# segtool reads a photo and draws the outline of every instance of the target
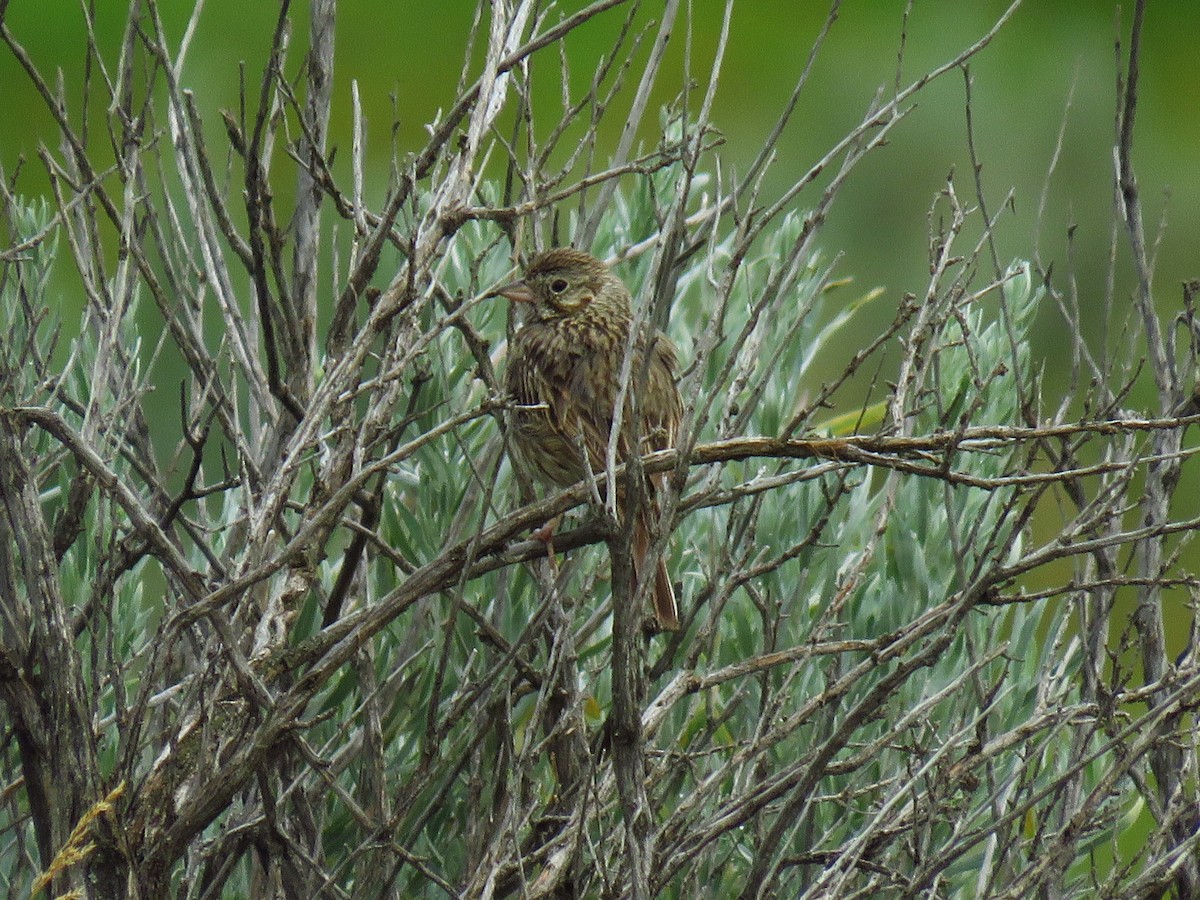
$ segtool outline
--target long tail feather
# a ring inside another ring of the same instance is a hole
[[[675,631],[679,629],[679,619],[676,599],[669,571],[665,559],[660,557],[656,565],[653,595],[654,609],[657,631]],[[646,563],[650,544],[649,531],[646,523],[640,521],[635,529],[633,539],[634,573],[636,582],[640,584],[647,568]]]

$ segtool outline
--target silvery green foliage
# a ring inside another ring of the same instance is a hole
[[[951,178],[930,215],[930,279],[917,296],[855,283],[820,231],[844,179],[902,123],[926,83],[962,72],[1008,18],[945,64],[886,90],[820,159],[781,159],[785,114],[747,172],[725,165],[708,103],[722,69],[693,43],[692,12],[670,0],[661,5],[596,3],[578,14],[528,2],[481,4],[460,88],[415,148],[395,146],[387,187],[373,183],[359,84],[352,86],[350,164],[332,150],[334,4],[312,4],[307,56],[288,58],[295,7],[282,13],[259,91],[245,87],[236,113],[211,121],[181,44],[151,6],[131,10],[117,57],[89,29],[85,107],[26,67],[63,134],[46,156],[60,206],[12,205],[0,309],[0,703],[0,887],[23,896],[82,821],[101,821],[52,887],[109,896],[326,896],[1149,896],[1194,882],[1194,661],[1172,665],[1155,632],[1196,583],[1175,543],[1199,526],[1172,510],[1188,424],[1125,411],[1144,334],[1097,363],[1078,332],[1069,337],[1081,391],[1047,413],[1030,336],[1066,304],[1048,274],[995,262],[990,221],[961,205]],[[642,635],[616,524],[590,491],[531,486],[505,453],[504,367],[515,311],[489,294],[537,250],[565,242],[610,260],[647,324],[663,327],[679,346],[685,414],[678,447],[644,464],[666,466],[660,547],[678,584],[686,628],[677,635]],[[689,82],[641,148],[668,41],[683,36]],[[571,78],[573,35],[613,8],[616,38],[591,77]],[[121,141],[116,168],[88,118],[87,108]],[[1136,595],[1134,625],[1124,632],[1117,593]],[[1166,411],[1184,398],[1180,381],[1163,378]],[[552,560],[536,529],[557,518]],[[768,197],[769,168],[791,185]]]

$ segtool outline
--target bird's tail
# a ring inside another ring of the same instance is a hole
[[[665,560],[660,558],[657,565],[654,595],[655,611],[658,624],[661,630],[668,631],[675,631],[679,629],[679,623],[677,603],[669,571]]]
[[[679,621],[677,603],[671,577],[665,559],[660,557],[656,564],[653,597],[656,631],[675,631],[679,629]],[[634,571],[636,581],[640,584],[642,580],[642,575],[646,570],[647,555],[650,548],[650,534],[647,522],[641,521],[635,531],[633,539]]]

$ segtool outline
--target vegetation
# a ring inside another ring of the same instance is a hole
[[[575,12],[528,2],[482,4],[466,42],[459,98],[430,125],[423,147],[397,148],[387,189],[370,182],[360,114],[348,163],[329,146],[336,4],[314,0],[306,17],[283,4],[269,55],[248,65],[243,103],[215,125],[185,78],[188,40],[168,37],[155,3],[132,3],[119,52],[89,41],[83,99],[69,99],[0,12],[0,38],[58,125],[58,148],[41,150],[50,195],[21,194],[20,172],[2,179],[0,429],[0,882],[9,896],[264,897],[1197,896],[1200,886],[1193,707],[1200,695],[1200,662],[1168,652],[1167,634],[1200,586],[1186,543],[1200,521],[1183,512],[1199,331],[1190,284],[1177,302],[1157,295],[1133,162],[1143,4],[1136,4],[1119,97],[1114,231],[1134,263],[1129,286],[1113,270],[1108,297],[1081,299],[1069,264],[1001,259],[992,235],[1004,206],[951,177],[931,205],[928,289],[900,299],[853,285],[820,240],[828,213],[859,165],[891,137],[927,86],[962,73],[1017,11],[938,68],[897,81],[825,155],[802,170],[776,153],[795,103],[785,108],[745,172],[724,166],[713,110],[734,2],[710,57],[695,50],[686,5],[599,0]],[[634,466],[670,477],[656,541],[680,587],[682,630],[646,637],[627,534],[591,482],[544,493],[505,454],[504,348],[513,313],[489,294],[531,251],[568,242],[609,260],[636,297],[639,321],[662,323],[682,350],[684,414],[678,445]],[[624,22],[585,90],[571,88],[569,36],[599,16]],[[1047,398],[1029,335],[1049,321],[1064,329],[1072,386]],[[666,80],[679,90],[669,109],[651,108],[651,87]],[[531,532],[562,515],[550,556]],[[664,63],[664,48],[682,43],[685,80]],[[1089,341],[1082,324],[1100,319],[1116,340]],[[308,33],[302,53],[290,45],[294,15]],[[84,304],[81,324],[63,321],[70,296]],[[812,55],[838,18],[835,2]]]

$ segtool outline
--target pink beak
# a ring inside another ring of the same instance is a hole
[[[497,288],[489,292],[488,296],[502,296],[514,302],[530,303],[534,303],[534,296],[528,285],[522,281],[516,281]]]

